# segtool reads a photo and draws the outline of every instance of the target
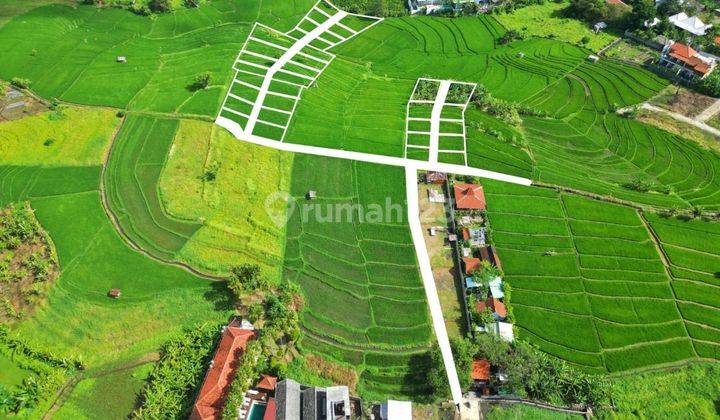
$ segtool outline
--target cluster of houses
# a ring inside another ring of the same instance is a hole
[[[454,225],[462,234],[462,241],[457,241],[464,268],[465,280],[463,284],[468,316],[473,333],[489,333],[496,334],[506,341],[514,341],[513,327],[511,323],[506,322],[508,313],[504,300],[501,260],[488,240],[487,231],[486,201],[482,184],[453,182],[454,211]],[[483,317],[483,314],[492,315]]]
[[[447,236],[448,242],[455,248],[462,265],[459,271],[463,273],[463,294],[466,300],[466,318],[472,333],[490,333],[499,335],[503,340],[514,341],[513,325],[507,321],[508,314],[505,304],[505,294],[503,290],[502,267],[500,259],[488,238],[488,232],[485,193],[481,184],[454,181],[451,183],[446,174],[430,171],[425,174],[425,183],[438,185],[437,189],[428,188],[428,200],[435,203],[445,203],[447,199],[440,186],[446,186],[452,198],[452,205],[448,207],[451,217],[451,231]],[[430,235],[436,234],[442,227],[430,227]]]
[[[281,380],[273,375],[260,374],[254,386],[246,391],[235,418],[241,420],[347,420],[363,418],[361,399],[350,396],[348,386],[315,387],[303,385],[290,378]],[[189,420],[219,420],[223,418],[223,413],[231,384],[235,376],[240,358],[245,351],[249,342],[258,337],[258,332],[248,321],[234,319],[222,329],[222,335],[209,366],[202,385],[196,397]],[[412,406],[410,402],[390,400],[376,407],[377,415],[370,414],[370,418],[376,418],[380,420],[412,420]]]
[[[501,262],[488,237],[486,202],[483,186],[477,183],[453,181],[451,185],[446,174],[435,172],[428,172],[425,177],[427,184],[443,184],[451,191],[452,203],[449,207],[453,232],[447,236],[449,242],[454,243],[463,266],[461,271],[464,275],[463,292],[466,302],[466,317],[471,334],[486,333],[497,335],[502,339],[510,342],[514,340],[513,324],[508,322],[508,312],[505,302]],[[478,358],[473,361],[471,373],[471,390],[473,394],[485,395],[502,393],[501,385],[507,379],[504,373],[493,368],[488,360]],[[445,197],[441,190],[431,188],[427,191],[431,202],[445,203]]]

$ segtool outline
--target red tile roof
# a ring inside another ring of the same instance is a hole
[[[503,318],[507,317],[507,310],[503,302],[497,299],[492,298],[488,298],[488,301],[489,305],[493,311],[495,313],[499,316]]]
[[[676,42],[670,46],[669,55],[679,61],[683,62],[695,71],[704,75],[710,71],[710,66],[697,57],[697,51],[690,47],[684,44]]]
[[[256,388],[269,391],[274,391],[277,383],[277,377],[271,376],[272,375],[261,374],[260,380],[257,382]]]
[[[465,266],[466,274],[471,275],[474,271],[480,267],[481,261],[479,258],[463,258],[463,261]]]
[[[471,375],[471,379],[477,381],[488,381],[490,378],[490,369],[491,367],[489,361],[486,359],[474,359],[473,361]]]
[[[476,301],[475,307],[478,312],[483,312],[487,307],[494,313],[503,318],[507,317],[507,311],[506,307],[502,301],[490,297],[483,301]]]
[[[256,337],[256,331],[239,328],[240,322],[235,318],[225,329],[212,361],[211,366],[208,370],[189,419],[198,420],[220,419],[225,402],[227,392],[234,375],[238,359],[246,347],[248,342]]]
[[[486,203],[484,195],[483,186],[475,184],[455,183],[454,186],[454,195],[457,209],[471,209],[484,210],[486,207]]]
[[[470,234],[469,229],[465,228],[463,228],[462,231],[462,235],[464,240],[469,240],[470,238]]]
[[[265,412],[263,418],[263,420],[275,420],[276,418],[276,402],[274,398],[270,397],[267,404]]]

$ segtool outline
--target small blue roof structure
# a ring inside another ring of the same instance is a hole
[[[466,288],[473,288],[480,287],[480,284],[479,284],[475,282],[473,277],[467,277],[466,280]]]
[[[504,293],[502,289],[502,280],[500,277],[496,277],[496,278],[490,281],[489,285],[492,295],[495,299],[501,299],[504,297]]]

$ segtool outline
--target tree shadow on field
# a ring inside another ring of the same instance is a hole
[[[233,303],[232,294],[229,289],[226,281],[215,281],[210,284],[210,290],[204,293],[203,297],[214,304],[214,309],[220,311],[232,310],[234,308]]]
[[[423,353],[411,356],[408,361],[408,365],[414,368],[407,374],[402,377],[401,392],[408,395],[413,395],[414,400],[421,403],[432,403],[434,400],[433,392],[428,383],[428,375],[432,361],[430,352]]]

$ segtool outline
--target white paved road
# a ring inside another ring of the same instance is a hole
[[[432,271],[430,260],[424,239],[420,216],[417,180],[417,172],[415,168],[407,166],[405,170],[406,178],[408,220],[416,252],[422,279],[426,294],[435,333],[443,358],[453,400],[456,404],[460,404],[462,399],[462,390],[460,385],[444,319]]]
[[[431,113],[430,132],[429,159],[430,163],[438,163],[438,155],[440,131],[440,121],[444,105],[452,82],[448,80],[441,80],[439,87]]]
[[[443,358],[454,403],[459,405],[462,401],[462,393],[436,287],[419,217],[419,206],[417,182],[417,170],[432,170],[488,178],[523,185],[532,185],[530,179],[460,165],[435,162],[427,162],[403,158],[348,151],[289,143],[272,140],[245,133],[237,123],[220,115],[215,122],[229,131],[240,140],[289,152],[302,153],[404,167],[406,176],[408,219],[419,264],[420,271],[428,302],[435,333]]]

